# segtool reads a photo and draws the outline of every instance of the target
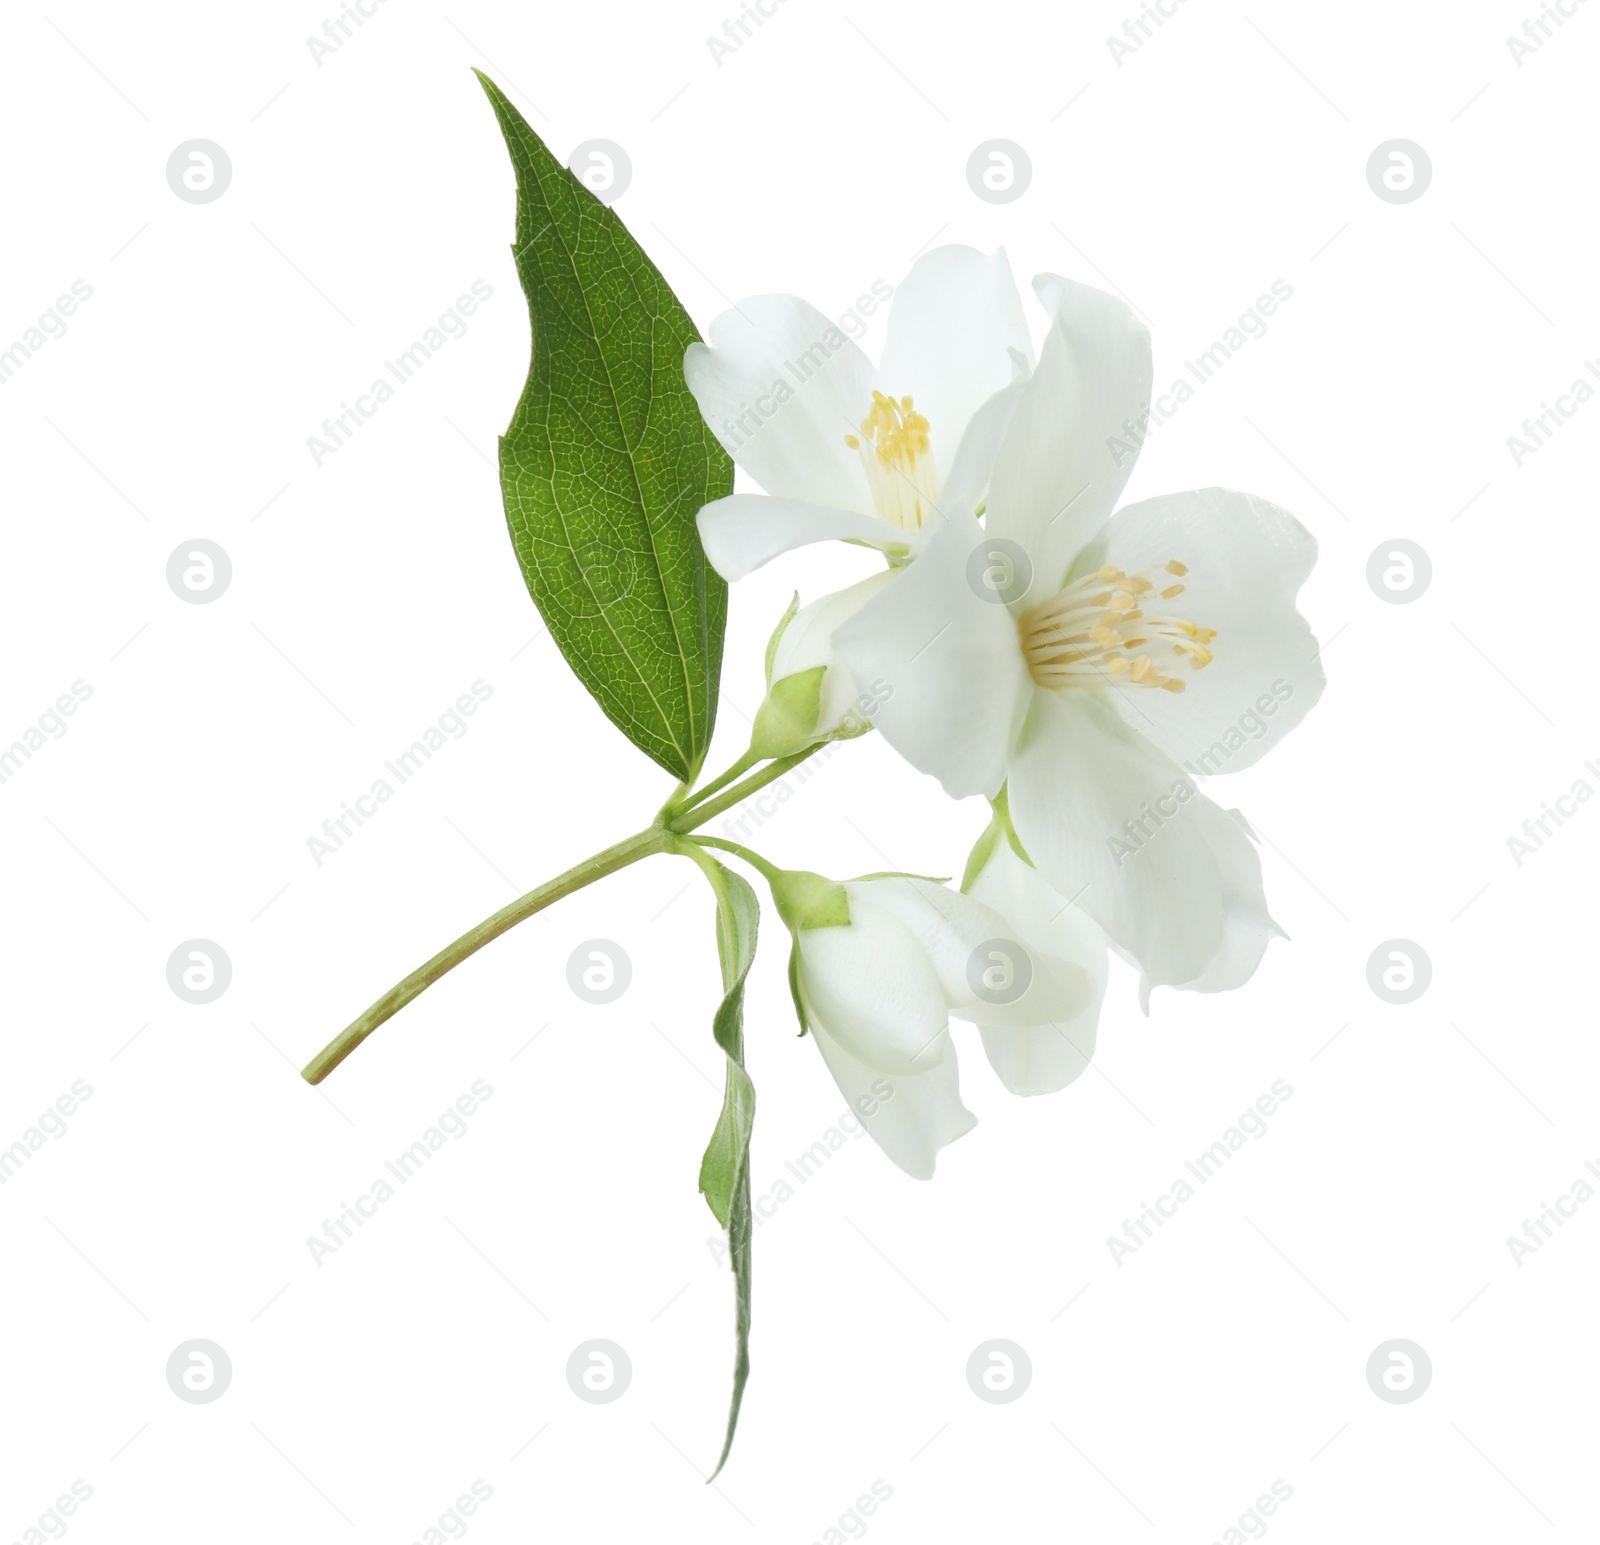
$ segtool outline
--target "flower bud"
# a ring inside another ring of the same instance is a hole
[[[839,883],[804,871],[776,876],[773,887],[780,914],[795,938],[790,979],[798,1010],[841,1090],[874,1139],[898,1165],[917,1178],[931,1177],[938,1150],[970,1129],[975,1120],[961,1103],[950,1017],[1019,1028],[1073,1017],[1087,1005],[1094,987],[1089,973],[1072,961],[1030,957],[1011,924],[990,907],[934,880],[894,873]]]

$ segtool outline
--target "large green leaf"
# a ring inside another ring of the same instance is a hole
[[[736,1353],[732,1396],[724,1445],[712,1478],[721,1471],[731,1449],[749,1370],[752,1217],[749,1165],[749,1153],[756,1094],[744,1066],[743,997],[746,978],[755,954],[759,906],[752,888],[739,876],[703,854],[703,865],[717,892],[718,949],[725,995],[713,1020],[713,1035],[727,1057],[723,1107],[702,1161],[699,1186],[718,1221],[726,1229],[736,1288]]]
[[[712,736],[726,611],[726,586],[705,561],[694,520],[702,504],[732,491],[732,462],[705,426],[683,377],[684,352],[699,333],[660,273],[616,215],[555,158],[496,85],[480,73],[509,149],[518,184],[515,262],[531,315],[532,351],[527,383],[499,449],[503,500],[515,550],[530,592],[566,659],[609,717],[640,749],[681,780],[696,774]]]

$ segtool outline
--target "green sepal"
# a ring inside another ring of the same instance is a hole
[[[799,986],[799,972],[800,960],[798,938],[792,941],[788,962],[787,974],[790,993],[800,1027],[800,1036],[806,1035],[810,1029],[809,1020]]]
[[[789,605],[770,636],[764,655],[764,679],[770,687],[776,652],[783,636],[799,609],[800,599],[798,592],[794,592]]]
[[[991,858],[1002,836],[1019,859],[1033,868],[1032,861],[1016,833],[1009,814],[1007,787],[1003,786],[991,802],[992,814],[991,822],[978,839],[969,855],[960,887],[963,892],[969,891]]]
[[[849,925],[850,917],[847,893],[842,883],[808,871],[779,871],[769,879],[775,903],[782,919],[793,934],[806,929]]]
[[[815,733],[820,711],[822,685],[827,666],[818,666],[787,676],[770,686],[754,721],[750,746],[751,753],[762,759],[773,759],[788,756],[810,745],[817,737]]]
[[[960,886],[962,892],[968,892],[992,856],[1002,837],[1001,825],[998,818],[992,818],[990,823],[976,841],[967,859]]]
[[[1009,813],[1008,786],[1004,784],[991,803],[995,816],[1013,852],[1025,863],[1031,867],[1035,867],[1016,832]]]

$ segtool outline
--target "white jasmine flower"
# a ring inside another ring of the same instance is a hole
[[[840,883],[802,872],[787,872],[773,879],[774,897],[795,941],[789,970],[797,1007],[836,1082],[876,1142],[897,1165],[916,1178],[931,1178],[938,1150],[971,1129],[976,1120],[961,1102],[955,1049],[948,1029],[951,1016],[982,1024],[987,1035],[1054,1021],[1068,1023],[1084,1012],[1099,991],[1093,970],[1068,957],[1040,954],[1018,991],[991,992],[985,983],[995,945],[1015,942],[1017,929],[990,906],[934,881],[903,875],[878,876]]]
[[[1316,542],[1289,513],[1253,496],[1216,489],[1158,497],[1111,514],[1134,461],[1116,441],[1147,408],[1151,375],[1148,334],[1122,302],[1087,287],[1045,276],[1035,286],[1055,318],[1036,371],[1021,388],[994,465],[983,524],[966,511],[939,508],[916,561],[832,634],[832,645],[856,680],[883,680],[890,689],[875,722],[900,753],[957,797],[1007,791],[1013,828],[1030,859],[1057,891],[1078,903],[1145,972],[1144,986],[1230,987],[1249,975],[1274,927],[1266,913],[1258,860],[1243,822],[1200,794],[1193,775],[1248,767],[1313,707],[1325,685],[1313,638],[1294,601],[1315,560]],[[1013,581],[997,590],[983,577],[995,568]]]
[[[965,247],[947,246],[921,257],[892,300],[882,361],[875,369],[858,345],[817,309],[790,295],[749,298],[711,324],[710,345],[692,344],[685,355],[685,377],[711,430],[766,494],[735,494],[704,506],[698,527],[709,559],[724,579],[735,580],[794,547],[837,538],[876,547],[897,563],[914,554],[924,539],[924,525],[937,504],[972,512],[981,506],[1005,424],[1034,358],[1022,307],[1003,251],[990,256]]]

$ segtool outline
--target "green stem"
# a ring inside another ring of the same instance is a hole
[[[680,834],[693,831],[722,812],[778,778],[822,749],[828,742],[821,741],[790,756],[773,761],[759,771],[709,800],[680,811],[667,822],[668,830]]]
[[[317,1085],[368,1036],[450,970],[509,929],[558,900],[649,855],[670,850],[671,834],[658,824],[599,853],[521,897],[479,923],[393,987],[318,1053],[302,1071],[303,1079]]]
[[[692,779],[688,781],[680,781],[672,794],[657,813],[655,819],[655,824],[661,824],[681,807],[693,801],[689,791],[692,784]]]
[[[449,971],[503,933],[558,900],[653,853],[683,850],[677,840],[779,777],[822,748],[821,742],[803,751],[770,763],[743,781],[726,786],[758,759],[748,753],[693,797],[693,803],[673,810],[671,803],[654,825],[599,853],[512,902],[474,927],[394,986],[328,1044],[301,1071],[310,1084],[319,1084],[370,1034]],[[760,869],[763,863],[748,851],[709,838],[696,840],[729,847]],[[770,865],[761,870],[770,878]]]
[[[719,792],[759,763],[761,759],[754,751],[748,751],[719,776],[701,788],[685,795],[682,790],[664,809],[663,816],[669,820],[686,812]]]
[[[754,851],[737,842],[710,836],[686,838],[687,843],[695,846],[712,847],[733,853],[763,876],[770,884],[781,875],[782,871]]]

